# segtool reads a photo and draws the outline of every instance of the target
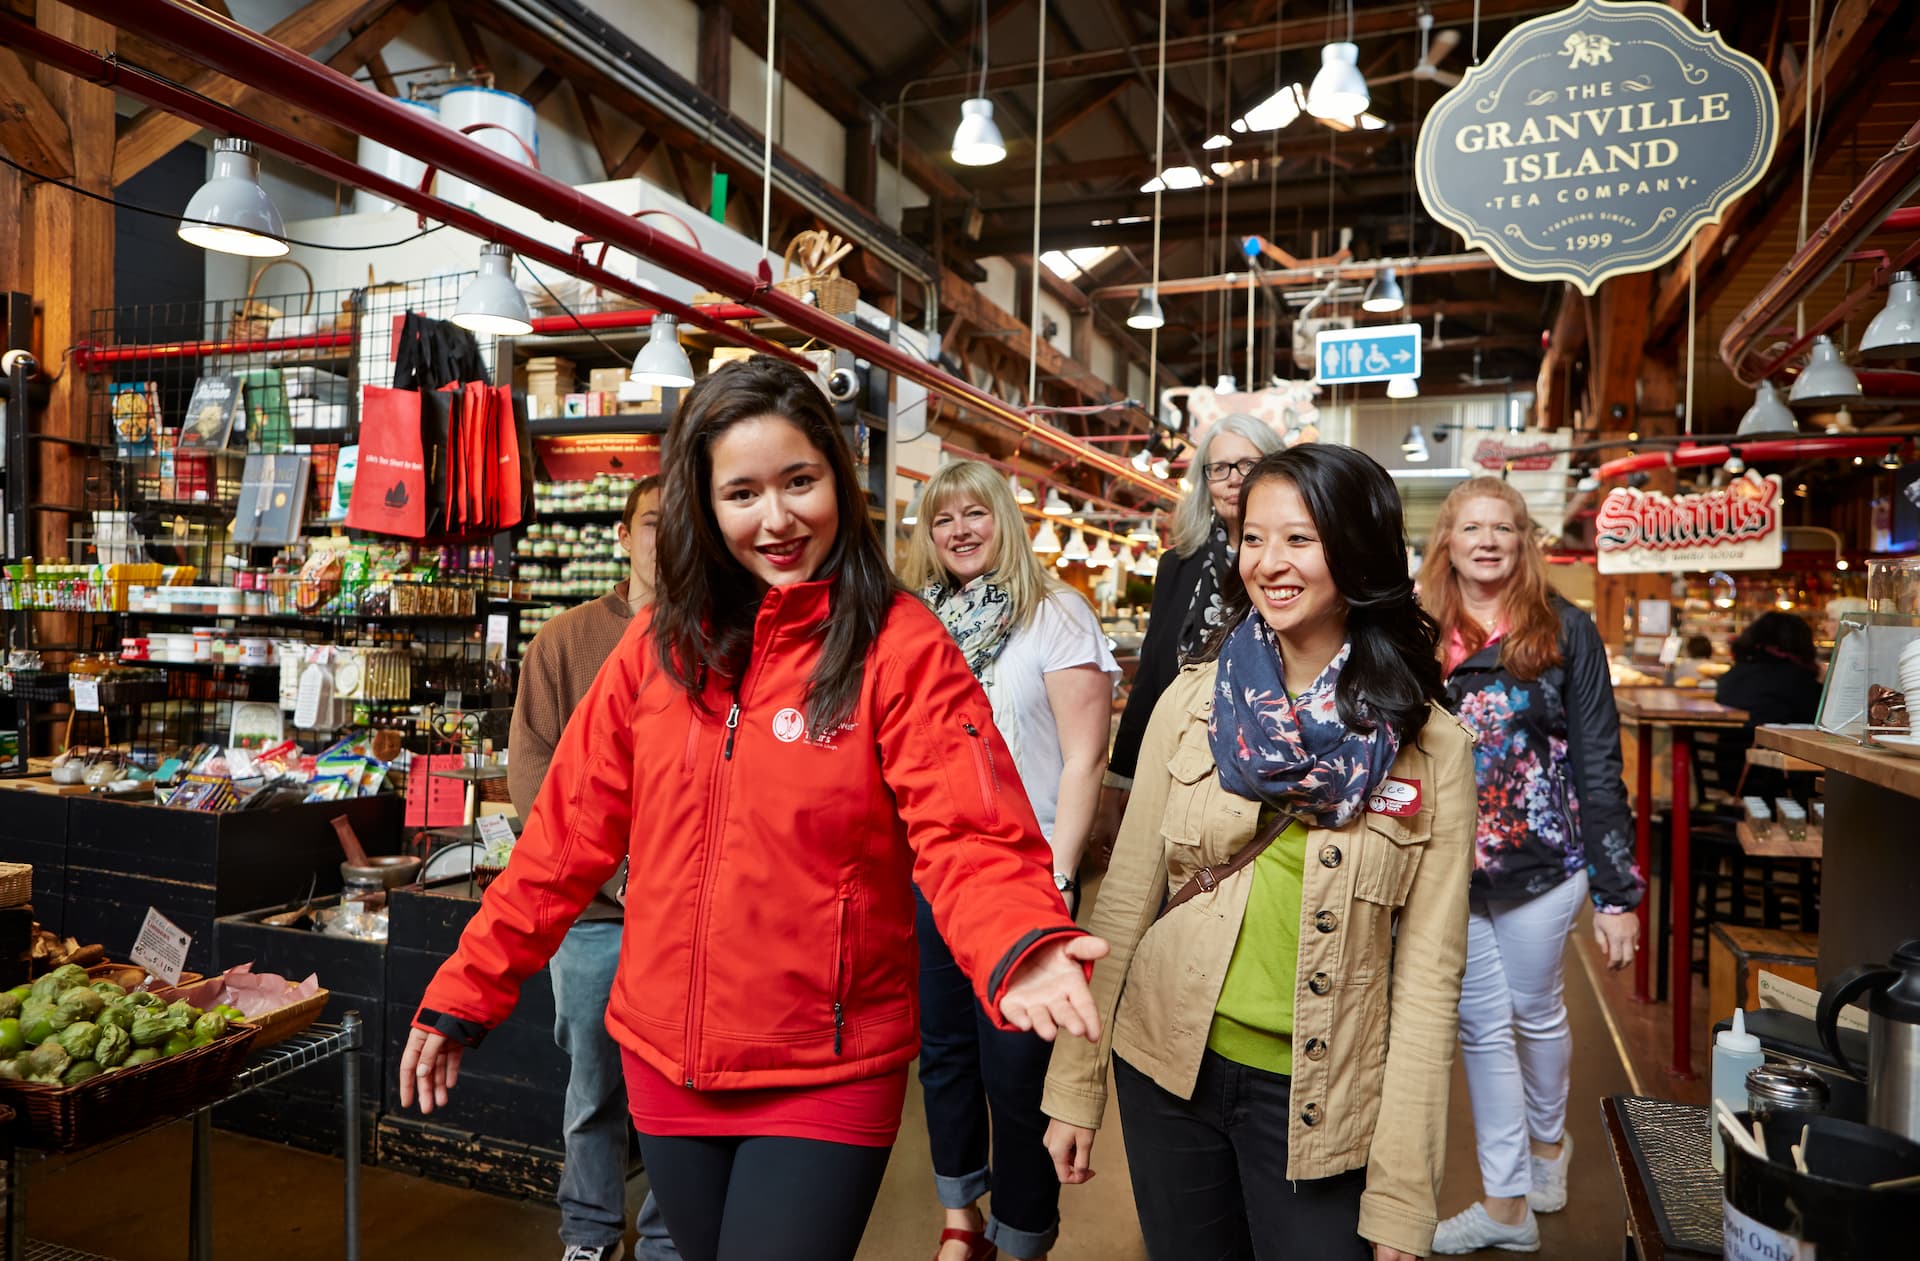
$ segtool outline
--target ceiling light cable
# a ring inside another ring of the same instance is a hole
[[[1039,0],[1036,100],[1034,129],[1033,212],[1032,251],[1029,261],[1031,274],[1029,316],[1030,325],[1029,368],[1025,404],[1030,407],[1037,403],[1038,344],[1042,317],[1039,305],[1041,263],[1040,252],[1042,182],[1045,137],[1044,122],[1044,101],[1046,73],[1047,0]]]
[[[766,75],[763,118],[763,147],[761,241],[764,264],[770,259],[770,247],[773,139],[773,111],[776,79],[775,50],[777,7],[778,0],[767,0]]]

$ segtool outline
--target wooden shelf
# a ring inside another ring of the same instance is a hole
[[[1920,760],[1888,751],[1868,748],[1851,739],[1812,729],[1760,726],[1756,731],[1756,744],[1811,762],[1833,773],[1844,774],[1911,797],[1920,798]]]
[[[1804,840],[1797,842],[1788,839],[1783,828],[1777,823],[1765,839],[1757,838],[1746,820],[1736,822],[1736,833],[1743,851],[1752,856],[1820,859],[1823,855],[1824,839],[1822,827],[1810,822]]]

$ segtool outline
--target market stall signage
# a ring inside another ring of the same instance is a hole
[[[1697,231],[1761,179],[1778,139],[1778,101],[1761,65],[1711,32],[1703,33],[1663,3],[1581,0],[1570,9],[1520,24],[1431,111],[1418,136],[1416,182],[1427,210],[1514,276],[1535,281],[1566,280],[1590,295],[1609,276],[1651,270],[1677,255]]]
[[[637,477],[660,473],[661,434],[609,433],[605,434],[535,435],[534,445],[541,469],[548,479],[560,481],[589,480],[596,475],[606,473]]]
[[[1782,558],[1781,478],[1749,470],[1723,488],[1704,493],[1673,496],[1626,487],[1615,487],[1601,504],[1596,521],[1597,560],[1599,573],[1668,573],[1709,569],[1748,570],[1779,568]]]
[[[1327,329],[1316,333],[1316,383],[1326,385],[1380,381],[1395,377],[1419,377],[1421,365],[1421,326],[1416,323],[1343,329]]]

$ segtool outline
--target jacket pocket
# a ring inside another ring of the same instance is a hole
[[[1355,856],[1354,897],[1388,908],[1398,908],[1404,905],[1423,853],[1423,847],[1430,839],[1430,815],[1423,813],[1406,819],[1368,811],[1364,830],[1356,838],[1358,852]]]
[[[991,825],[999,822],[997,770],[994,765],[991,748],[984,734],[968,715],[962,715],[960,720],[972,757],[985,820]]]
[[[1208,791],[1215,769],[1210,747],[1195,747],[1183,742],[1167,764],[1170,785],[1160,828],[1166,840],[1173,844],[1185,846],[1199,846],[1203,841]]]

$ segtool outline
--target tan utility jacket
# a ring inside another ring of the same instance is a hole
[[[1316,1179],[1367,1166],[1359,1227],[1361,1237],[1424,1257],[1435,1230],[1466,933],[1477,802],[1470,733],[1437,705],[1418,739],[1401,750],[1390,775],[1420,784],[1419,811],[1406,817],[1365,811],[1342,829],[1311,829],[1307,843],[1294,1019],[1288,1179]],[[1048,1116],[1085,1128],[1098,1128],[1106,1106],[1108,1059],[1115,1051],[1170,1093],[1189,1099],[1248,901],[1251,873],[1240,872],[1154,922],[1162,901],[1204,866],[1221,866],[1256,834],[1259,806],[1218,786],[1208,735],[1216,666],[1189,666],[1161,698],[1147,730],[1127,812],[1087,927],[1111,944],[1111,953],[1096,965],[1091,988],[1103,1021],[1100,1044],[1064,1038],[1056,1042],[1042,1106]]]

